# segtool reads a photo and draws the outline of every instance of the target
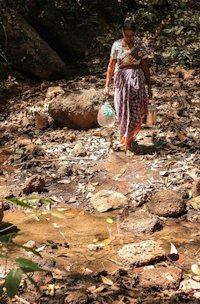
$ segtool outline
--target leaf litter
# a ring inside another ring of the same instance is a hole
[[[110,177],[107,159],[110,154],[115,153],[121,156],[124,152],[118,141],[118,130],[116,125],[113,133],[102,129],[83,131],[70,130],[66,128],[61,130],[56,128],[51,120],[47,130],[35,130],[35,112],[47,114],[49,100],[36,84],[33,95],[29,90],[29,85],[18,84],[22,89],[20,95],[9,101],[11,115],[7,116],[5,111],[1,117],[1,136],[5,143],[5,148],[11,149],[11,153],[1,165],[3,176],[13,196],[22,197],[24,181],[34,175],[44,176],[45,186],[41,193],[33,192],[31,196],[37,198],[32,202],[39,210],[43,204],[40,198],[52,200],[49,208],[57,208],[61,212],[66,211],[58,204],[63,203],[81,207],[92,212],[88,204],[91,196],[102,186],[102,175]],[[160,73],[156,78],[161,82],[161,86],[154,88],[154,97],[158,112],[158,122],[155,128],[149,130],[145,129],[137,139],[142,152],[138,155],[127,154],[127,164],[136,156],[138,162],[145,162],[144,168],[147,174],[142,182],[132,182],[126,190],[126,194],[130,202],[135,202],[134,208],[150,201],[152,193],[163,189],[179,189],[188,182],[190,186],[200,175],[200,145],[199,91],[196,86],[197,76],[194,76],[194,82],[180,81],[183,87],[181,91],[176,89],[177,76],[169,74],[167,79],[165,74]],[[66,282],[66,298],[74,298],[76,302],[82,297],[91,298],[91,294],[96,294],[101,304],[109,299],[115,289],[121,288],[126,295],[121,294],[120,299],[121,303],[127,302],[129,297],[140,296],[145,298],[146,294],[137,284],[137,275],[131,271],[124,271],[113,274],[99,273],[94,275],[94,282],[87,289],[88,293],[81,294],[81,288],[85,285],[78,279],[74,287],[69,277]],[[127,166],[118,168],[118,173],[112,176],[113,185],[119,185],[130,173]],[[96,254],[96,250],[105,250],[113,241],[105,238],[95,243],[88,244],[88,248]],[[189,188],[186,195],[189,200],[188,209],[192,208],[199,211],[198,197],[193,201],[193,194]],[[191,280],[180,286],[184,291],[188,290],[188,286],[195,290],[199,285]],[[58,83],[53,83],[49,86],[61,85],[63,90],[70,90],[70,82],[63,81]],[[57,291],[56,285],[50,283],[47,287],[49,296],[53,296]],[[199,275],[199,264],[192,264],[191,269],[195,275]],[[178,254],[178,251],[171,241],[171,255]],[[107,217],[106,221],[110,226],[114,225],[113,217]],[[55,229],[61,228],[57,218],[57,222],[53,224]],[[6,170],[9,165],[14,169],[11,173]],[[24,202],[32,201],[28,194]],[[96,166],[100,162],[106,165],[101,167]],[[77,79],[79,86],[81,85],[81,79]],[[46,247],[39,247],[44,251]],[[11,130],[16,129],[16,133]],[[154,172],[159,174],[154,176]],[[153,150],[149,149],[153,146]]]

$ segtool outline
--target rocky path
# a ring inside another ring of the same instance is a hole
[[[29,294],[22,292],[20,296],[30,304],[34,295],[35,303],[65,303],[150,303],[174,303],[187,301],[198,304],[200,288],[199,264],[200,260],[198,224],[200,220],[199,201],[200,192],[199,181],[199,131],[200,133],[198,75],[186,79],[171,71],[154,77],[154,99],[158,109],[158,122],[154,128],[143,128],[137,139],[140,148],[134,153],[126,154],[118,143],[118,132],[117,125],[113,128],[96,128],[83,131],[68,129],[69,117],[63,120],[67,127],[58,128],[48,113],[48,105],[53,104],[52,108],[63,116],[66,104],[63,98],[71,98],[70,113],[77,113],[81,119],[75,119],[80,122],[88,106],[95,113],[98,106],[98,99],[102,97],[103,75],[93,76],[66,82],[34,84],[22,84],[13,79],[5,83],[6,91],[2,92],[1,110],[2,108],[0,135],[1,144],[0,157],[1,198],[11,199],[16,203],[28,203],[36,208],[33,214],[24,207],[22,211],[14,204],[6,205],[8,211],[4,211],[4,221],[15,225],[23,234],[15,239],[22,245],[32,240],[31,246],[38,248],[44,257],[38,262],[51,272],[45,279],[41,276],[37,277],[42,293],[37,295],[33,289]],[[88,102],[83,102],[82,108],[77,108],[77,101],[85,98]],[[93,123],[93,114],[86,119]],[[51,286],[54,290],[53,295],[49,290]]]

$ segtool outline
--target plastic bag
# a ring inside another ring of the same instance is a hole
[[[112,127],[114,125],[115,121],[115,114],[114,110],[110,104],[109,101],[106,101],[101,107],[99,110],[97,117],[97,120],[100,126],[105,127]]]

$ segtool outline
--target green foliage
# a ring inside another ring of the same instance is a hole
[[[13,298],[17,293],[19,289],[22,279],[25,276],[23,275],[27,275],[27,277],[34,286],[37,286],[36,282],[28,275],[26,274],[33,273],[39,271],[45,271],[42,269],[36,264],[30,260],[29,259],[19,258],[18,258],[14,261],[21,267],[14,269],[13,269],[7,274],[3,287],[7,288],[6,289],[7,295],[11,298]]]
[[[4,286],[6,289],[7,293],[10,298],[13,298],[17,293],[19,289],[20,285],[23,275],[23,270],[19,268],[17,269],[12,269],[8,274],[6,277],[5,281]]]
[[[13,198],[1,198],[1,200],[2,200],[15,205],[27,208],[32,209],[37,207],[37,205],[46,205],[44,204],[51,206],[53,204],[53,200],[49,198],[43,198],[22,197],[15,197]]]
[[[42,269],[36,264],[30,260],[28,259],[21,258],[17,258],[16,261],[17,265],[18,263],[19,265],[25,274],[26,273],[38,271],[43,271],[43,269]]]
[[[13,298],[17,293],[20,287],[23,278],[26,277],[34,286],[38,288],[37,284],[34,280],[31,275],[36,272],[41,271],[45,271],[37,265],[37,264],[30,260],[25,258],[19,258],[15,259],[14,261],[17,267],[10,270],[8,274],[7,274],[4,282],[0,289],[0,294],[2,294],[4,289],[5,289],[8,296],[8,297]],[[13,259],[9,257],[9,252],[11,252],[15,247],[26,250],[26,251],[30,251],[40,257],[42,256],[35,250],[34,249],[23,246],[17,244],[12,240],[16,237],[17,233],[8,233],[10,234],[2,235],[0,237],[0,241],[1,245],[0,249],[1,255],[0,253],[0,258],[3,258],[7,260],[12,260],[13,263]]]

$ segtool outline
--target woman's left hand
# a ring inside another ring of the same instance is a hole
[[[148,87],[148,95],[149,99],[152,99],[153,96],[152,89],[151,87]]]

